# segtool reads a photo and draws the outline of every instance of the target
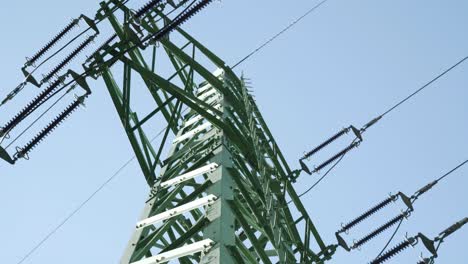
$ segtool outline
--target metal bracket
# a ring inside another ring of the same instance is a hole
[[[11,157],[4,148],[0,147],[0,158],[13,165],[15,164],[15,160],[11,158]]]
[[[186,256],[195,254],[201,252],[208,252],[216,243],[210,239],[206,239],[201,241],[194,243],[172,250],[166,252],[161,254],[132,263],[133,264],[157,264],[166,263],[172,260],[180,258]]]
[[[182,214],[193,210],[206,205],[210,205],[214,203],[218,198],[213,195],[209,195],[205,197],[183,205],[172,209],[154,216],[143,220],[137,223],[136,228],[139,229],[143,228],[149,225],[157,223]]]

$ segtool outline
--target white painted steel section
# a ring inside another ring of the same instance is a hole
[[[207,122],[203,124],[184,134],[174,139],[174,143],[178,143],[183,141],[194,136],[199,133],[212,126],[213,125],[209,122]]]
[[[200,96],[198,96],[198,100],[199,99],[203,101],[210,96],[218,92],[216,91],[218,90],[213,89],[209,91],[210,92],[205,93]]]
[[[185,128],[194,124],[203,119],[204,117],[198,114],[198,115],[190,119],[184,124],[184,128]]]
[[[156,215],[138,222],[136,228],[139,229],[143,228],[148,225],[154,224],[182,214],[188,212],[206,205],[210,205],[214,203],[217,199],[217,197],[213,195],[209,195],[205,197],[188,203],[175,208]]]
[[[224,69],[220,68],[219,68],[213,72],[213,75],[217,77],[218,77],[224,74]]]
[[[206,101],[206,104],[211,105],[221,99],[221,96],[217,95],[213,97],[212,97]]]
[[[186,173],[167,181],[161,183],[161,188],[167,188],[172,186],[192,179],[197,177],[198,176],[206,173],[215,171],[219,166],[219,165],[215,163],[211,163],[207,165]]]
[[[198,88],[198,94],[200,94],[210,89],[214,89],[213,86],[212,87],[210,83],[208,83],[202,86],[203,87]]]
[[[192,125],[196,123],[204,118],[203,116],[198,114],[194,117],[190,119],[185,123],[183,128],[185,128]],[[221,109],[221,105],[219,104],[213,107],[217,110],[219,110]],[[207,112],[213,115],[214,115],[214,112],[212,110],[208,110]]]
[[[176,249],[165,252],[161,254],[132,263],[133,264],[159,264],[164,263],[183,257],[197,253],[202,252],[206,252],[211,249],[211,247],[216,243],[210,239],[206,239],[201,241],[190,244]]]
[[[205,85],[198,89],[198,94],[200,94],[211,88],[213,88],[210,83],[209,83],[205,84]]]
[[[209,89],[212,88],[214,89],[211,85],[210,83],[206,83],[206,84],[199,88],[198,90],[198,94],[200,94]],[[221,68],[219,68],[213,72],[213,75],[218,78],[225,73],[223,69]]]

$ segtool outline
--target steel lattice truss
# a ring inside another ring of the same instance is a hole
[[[72,77],[73,87],[85,87],[86,95],[78,99],[62,117],[66,117],[91,93],[85,78],[103,79],[114,104],[150,190],[140,221],[136,227],[120,263],[163,263],[177,260],[182,263],[322,263],[334,254],[336,247],[325,245],[291,184],[291,180],[297,177],[298,171],[291,170],[269,130],[249,90],[245,79],[236,75],[221,59],[178,26],[212,1],[199,1],[187,6],[187,1],[152,1],[136,13],[117,0],[102,2],[96,19],[109,21],[115,33],[91,55],[83,65],[86,72],[80,75],[71,70],[56,79],[47,90],[54,91]],[[153,106],[151,112],[140,110],[135,94],[145,91]],[[2,149],[0,156],[10,162],[26,156],[35,145],[30,144],[11,157]],[[159,140],[153,141],[146,135],[154,131],[155,122],[159,127],[168,126]],[[54,69],[44,82],[53,80],[63,66]],[[86,17],[86,22],[98,32],[96,25]],[[162,61],[166,61],[172,68],[169,73]],[[92,42],[86,40],[80,47],[85,47]],[[159,69],[160,62],[164,67],[164,75]],[[292,203],[288,205],[285,199],[291,199]],[[35,106],[26,111],[35,111]],[[123,14],[121,19],[116,15]]]

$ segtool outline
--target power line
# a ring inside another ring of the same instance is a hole
[[[386,115],[393,111],[402,105],[410,99],[418,94],[435,82],[441,78],[460,65],[468,59],[468,55],[448,68],[440,74],[435,77],[411,94],[384,112],[379,116],[373,119],[361,128],[361,133],[364,133],[367,129],[375,124],[379,121]],[[308,193],[320,183],[324,178],[328,176],[331,171],[339,164],[346,154],[346,152],[321,178],[306,191],[299,196],[300,198]],[[449,172],[438,180],[439,181],[451,174],[454,171],[468,162],[467,160],[466,162],[460,165],[456,168]]]
[[[85,206],[106,186],[125,168],[137,157],[133,156],[134,157],[129,160],[121,167],[109,178],[102,184],[83,202],[71,213],[58,225],[53,229],[34,247],[16,264],[20,264],[22,263],[27,259],[45,243],[53,235],[63,226],[74,216]]]
[[[442,176],[438,179],[437,178],[437,182],[438,182],[444,179],[450,175],[461,167],[468,163],[468,160],[467,160],[463,162],[459,165]]]
[[[324,4],[329,0],[323,0],[316,5],[311,8],[305,13],[301,16],[296,19],[290,24],[285,28],[272,37],[261,45],[246,56],[233,66],[232,69],[236,68],[238,66],[260,51],[272,42],[289,30],[297,24]]]
[[[462,59],[450,67],[440,74],[434,78],[417,90],[390,108],[381,115],[381,117],[385,116],[386,115],[394,110],[419,93],[444,76],[461,64],[467,60],[468,60],[468,56],[467,56]]]
[[[380,115],[373,119],[361,128],[361,132],[363,133],[369,128],[374,125],[378,122],[385,116],[398,108],[415,96],[417,95],[424,90],[441,78],[446,75],[453,70],[463,63],[468,60],[468,56],[465,56],[465,57],[458,61],[454,64],[438,75],[425,84],[415,91],[385,111]]]
[[[110,177],[102,184],[84,201],[75,209],[58,225],[54,228],[35,246],[16,264],[21,264],[26,260],[46,242],[62,227],[68,222],[96,196],[97,194],[113,180],[128,166],[136,159],[135,155],[126,162]],[[166,129],[166,127],[160,131],[157,135],[152,138],[150,142],[152,142],[158,138]]]

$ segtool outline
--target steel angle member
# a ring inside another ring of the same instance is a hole
[[[184,124],[183,128],[189,127],[190,126],[200,121],[205,118],[202,115],[198,114],[196,114],[198,115],[190,119]]]
[[[217,90],[213,89],[212,90],[197,97],[198,99],[203,101],[210,96],[214,94],[218,93]]]
[[[173,143],[178,143],[190,138],[194,136],[208,128],[212,126],[213,125],[209,122],[207,122],[203,124],[184,134],[174,139]]]
[[[183,128],[185,128],[192,125],[196,123],[204,118],[202,115],[198,114],[198,115],[190,119],[185,123]],[[221,105],[219,104],[213,107],[217,110],[219,110],[221,109]],[[214,112],[212,110],[208,110],[207,112],[213,115],[214,115]]]
[[[198,94],[200,94],[210,89],[210,88],[215,89],[210,85],[212,84],[208,83],[206,84],[200,88],[198,90]]]
[[[219,166],[219,165],[215,163],[211,163],[207,165],[191,171],[187,173],[183,174],[172,179],[161,183],[160,187],[163,188],[167,188],[174,185],[190,180],[199,176],[206,173],[215,171]]]
[[[217,96],[212,97],[206,101],[206,104],[211,105],[214,103],[217,103],[218,100],[222,99],[220,95],[215,95]]]
[[[172,250],[163,253],[155,256],[151,257],[132,263],[133,264],[156,264],[165,263],[179,258],[198,253],[202,252],[206,252],[211,249],[211,248],[215,243],[212,239],[206,239],[201,241],[197,242]]]
[[[196,209],[206,205],[210,205],[214,204],[217,199],[216,195],[210,195],[193,201],[172,209],[143,220],[137,223],[136,228],[139,229],[143,228],[146,226],[160,222]]]
[[[213,88],[214,89],[212,85],[208,82],[205,83],[205,84],[198,89],[198,94],[200,94],[211,88]],[[212,73],[215,77],[219,79],[225,73],[223,69],[221,68],[219,68]]]

